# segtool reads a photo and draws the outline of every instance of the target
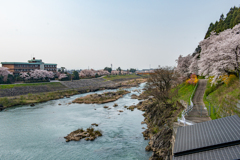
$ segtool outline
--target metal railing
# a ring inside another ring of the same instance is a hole
[[[190,98],[190,106],[189,104],[185,110],[183,110],[181,119],[178,118],[178,122],[180,122],[178,123],[183,122],[185,126],[185,124],[192,125],[193,125],[193,122],[190,122],[186,121],[185,116],[189,114],[188,113],[192,110],[194,105],[192,101],[192,99],[198,86],[198,83],[197,83],[192,94]]]
[[[198,86],[198,83],[197,83],[192,94],[190,98],[190,106],[189,104],[186,110],[185,108],[185,115],[189,115],[187,114],[192,110],[194,105],[192,101],[192,99]]]

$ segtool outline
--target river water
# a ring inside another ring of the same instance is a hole
[[[41,160],[65,160],[69,159],[73,160],[77,159],[82,160],[103,160],[107,159],[112,160],[126,160],[131,159],[146,160],[151,156],[151,152],[146,152],[145,149],[149,141],[144,139],[142,135],[143,130],[142,127],[147,127],[140,122],[144,120],[143,112],[136,109],[133,112],[124,108],[125,105],[129,106],[138,103],[139,101],[135,99],[131,99],[132,94],[139,94],[134,89],[142,89],[145,84],[141,84],[139,88],[134,87],[127,90],[132,91],[132,92],[124,96],[116,101],[105,104],[66,104],[73,100],[91,93],[75,95],[70,98],[65,98],[57,100],[54,100],[43,103],[37,104],[33,107],[27,105],[9,108],[0,113],[0,160],[22,160],[26,159]],[[64,136],[79,128],[87,129],[93,123],[99,124],[98,129],[102,130],[103,136],[98,138],[93,141],[85,141],[85,140],[65,142]],[[103,108],[104,105],[110,106],[113,109],[109,110]],[[119,107],[112,107],[114,103],[118,103]],[[123,110],[124,112],[119,114],[118,110]],[[106,91],[98,91],[94,93],[101,93]],[[58,105],[60,103],[63,105]]]

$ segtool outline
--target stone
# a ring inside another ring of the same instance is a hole
[[[151,151],[151,147],[149,146],[150,145],[146,146],[145,150],[147,151]]]
[[[123,112],[123,110],[119,110],[119,112]]]
[[[142,121],[141,124],[146,124],[146,122],[144,121]]]
[[[104,106],[103,108],[108,108],[108,106]]]
[[[61,103],[57,104],[60,105],[61,105]]]
[[[74,141],[78,141],[82,138],[80,137],[76,137],[75,136]]]
[[[0,111],[4,110],[4,108],[2,104],[0,104]]]
[[[144,137],[144,140],[148,140],[149,138],[148,137]]]
[[[89,139],[91,141],[92,141],[96,138],[91,136]]]
[[[145,127],[142,127],[142,129],[145,129]]]
[[[98,126],[98,124],[94,123],[90,125],[95,126],[93,125]]]
[[[113,106],[113,107],[117,107],[118,105],[116,102]]]
[[[36,105],[33,103],[29,105],[32,107]]]
[[[137,99],[139,97],[135,94],[132,94],[131,97],[131,99]]]

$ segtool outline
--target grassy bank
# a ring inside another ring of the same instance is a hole
[[[41,86],[45,85],[43,86],[58,87],[63,87],[63,85],[59,82],[46,82],[44,83],[30,83],[16,84],[12,84],[0,85],[0,89],[8,89],[16,87],[20,87],[33,86]]]
[[[183,100],[188,103],[190,103],[190,98],[194,90],[195,86],[193,85],[188,84],[184,82],[185,83],[182,83],[179,87],[178,95],[179,94],[178,100]]]
[[[129,79],[142,78],[146,78],[149,76],[145,75],[137,75],[134,74],[130,75],[110,75],[102,77],[106,80],[110,80],[113,81],[122,80],[127,79],[125,80]]]
[[[1,104],[5,107],[17,106],[18,105],[23,105],[35,103],[46,102],[46,101],[58,99],[66,97],[73,95],[78,94],[78,91],[74,90],[69,90],[65,91],[61,91],[51,92],[36,94],[30,94],[22,96],[14,97],[8,97],[0,98],[0,104]]]
[[[237,106],[237,104],[240,99],[240,84],[238,79],[233,79],[228,85],[223,83],[223,84],[216,86],[211,86],[210,82],[208,81],[203,101],[204,100],[205,105],[208,109],[209,111],[209,106],[211,106],[211,113],[210,117],[213,119],[215,119],[231,115],[236,114],[240,116],[240,110]]]

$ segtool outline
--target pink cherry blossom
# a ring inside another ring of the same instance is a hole
[[[7,81],[8,75],[12,75],[12,74],[8,69],[7,67],[0,67],[0,76],[2,76],[4,81]]]
[[[232,29],[228,29],[222,32],[221,32],[217,35],[216,33],[212,32],[210,36],[206,39],[200,42],[200,45],[202,49],[200,56],[200,60],[198,61],[199,73],[200,75],[207,76],[214,76],[213,83],[217,80],[220,76],[228,74],[232,72],[239,73],[240,69],[240,24],[238,24]]]

